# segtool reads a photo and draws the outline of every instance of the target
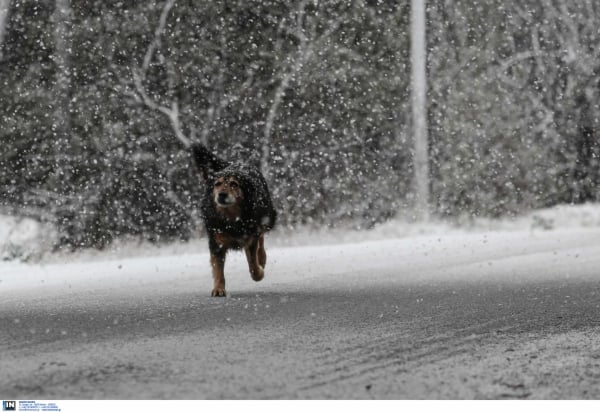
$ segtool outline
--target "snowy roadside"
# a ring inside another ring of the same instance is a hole
[[[341,274],[353,274],[343,278],[348,281],[368,278],[368,282],[361,280],[357,283],[372,287],[390,281],[390,276],[406,283],[501,279],[545,262],[560,279],[595,276],[597,264],[596,254],[600,239],[600,228],[559,229],[551,231],[490,231],[483,233],[467,233],[431,234],[392,239],[376,240],[363,239],[357,242],[307,246],[267,247],[268,255],[267,276],[263,282],[255,283],[250,279],[243,253],[233,253],[229,255],[226,266],[227,282],[236,291],[254,292],[274,284],[303,285],[301,287],[336,288]],[[163,288],[185,290],[191,287],[201,292],[210,288],[209,254],[205,251],[199,253],[173,253],[169,255],[141,256],[130,255],[106,260],[41,263],[0,262],[0,294],[18,297],[17,291],[47,296],[84,291],[111,290],[111,293],[135,295],[143,290],[155,290],[164,292]],[[531,270],[521,281],[533,280],[546,274]],[[448,266],[461,269],[449,271]]]
[[[368,230],[359,230],[349,227],[315,229],[303,227],[293,229],[280,227],[268,235],[268,247],[291,247],[313,245],[329,245],[353,243],[375,240],[398,239],[420,236],[471,234],[511,231],[548,231],[564,229],[591,228],[600,228],[600,204],[586,204],[582,205],[561,205],[546,209],[535,211],[519,217],[500,219],[460,219],[456,221],[432,221],[428,223],[415,223],[403,218],[394,219]],[[57,235],[52,228],[31,219],[0,215],[0,260],[7,262],[12,261],[31,262],[35,264],[43,264],[116,260],[128,257],[149,257],[207,253],[206,239],[199,237],[185,243],[153,244],[136,240],[117,240],[106,249],[101,251],[90,249],[73,252],[50,252]]]

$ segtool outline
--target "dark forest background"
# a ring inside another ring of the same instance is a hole
[[[103,247],[119,236],[132,235],[152,241],[186,239],[200,231],[198,205],[201,184],[182,141],[197,139],[229,159],[241,158],[258,164],[267,176],[282,225],[351,225],[365,229],[400,214],[409,214],[413,203],[410,86],[410,1],[381,0],[315,1],[237,0],[224,1],[2,0],[9,7],[0,36],[0,212],[33,217],[55,225],[60,233],[59,247]],[[525,0],[519,1],[431,0],[427,2],[428,90],[432,212],[438,216],[504,216],[561,203],[598,201],[600,96],[600,3],[594,0]]]

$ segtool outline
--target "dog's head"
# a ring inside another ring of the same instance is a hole
[[[216,211],[231,220],[235,220],[241,218],[242,208],[242,204],[244,200],[244,194],[241,179],[235,176],[221,173],[216,176],[213,181],[212,192],[212,198]]]
[[[233,176],[220,176],[215,178],[213,185],[213,200],[216,207],[227,208],[236,205],[240,205],[243,199],[243,193],[240,181]]]

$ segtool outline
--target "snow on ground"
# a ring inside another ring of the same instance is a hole
[[[461,271],[448,272],[443,269],[449,266],[472,265],[474,261],[481,265],[486,276],[503,276],[511,271],[512,261],[519,257],[519,269],[530,262],[533,267],[544,259],[560,277],[596,273],[593,248],[600,244],[600,231],[597,226],[592,228],[575,228],[550,230],[492,231],[469,232],[456,230],[443,233],[430,233],[395,238],[384,228],[379,228],[352,243],[344,243],[348,238],[341,239],[337,244],[282,246],[268,238],[266,243],[268,256],[266,280],[257,284],[250,280],[244,254],[231,252],[226,263],[226,276],[229,289],[260,290],[263,283],[306,283],[307,279],[315,278],[322,285],[344,273],[368,274],[372,284],[389,281],[389,268],[397,267],[403,282],[461,280]],[[27,290],[44,293],[112,288],[125,289],[160,283],[177,283],[189,286],[190,282],[197,282],[208,291],[211,287],[209,257],[206,246],[199,246],[195,253],[183,252],[178,254],[174,248],[165,248],[170,254],[156,254],[152,256],[138,256],[134,254],[115,256],[105,251],[104,258],[87,261],[75,259],[68,263],[49,260],[37,264],[9,261],[0,263],[0,292]],[[502,269],[496,270],[490,265],[502,261]],[[379,239],[369,239],[379,232]],[[532,271],[531,278],[538,276]]]
[[[266,245],[269,257],[267,273],[285,273],[285,278],[277,277],[277,282],[294,281],[313,276],[335,275],[340,273],[365,271],[376,272],[379,267],[410,267],[415,277],[424,261],[431,267],[431,259],[437,259],[439,267],[469,259],[477,253],[481,260],[501,258],[504,250],[508,251],[517,238],[524,245],[523,252],[534,253],[536,248],[547,254],[543,257],[551,260],[553,244],[559,249],[561,240],[575,246],[582,232],[600,228],[600,205],[562,206],[536,212],[516,219],[499,221],[475,220],[470,226],[458,227],[440,223],[412,224],[400,221],[388,222],[368,231],[356,231],[337,229],[318,231],[300,230],[293,232],[282,230],[269,234]],[[0,291],[23,289],[50,290],[56,288],[99,288],[116,283],[122,286],[148,284],[178,280],[201,280],[208,290],[210,281],[209,258],[205,239],[197,239],[188,243],[163,246],[126,242],[117,243],[105,251],[84,251],[73,254],[46,254],[38,263],[26,263],[8,259],[10,250],[19,251],[25,256],[39,255],[43,245],[50,237],[44,235],[40,225],[31,220],[4,218],[0,221],[0,232],[5,261],[0,262]],[[248,275],[243,253],[230,253],[226,267],[227,282],[249,288],[256,287]],[[577,260],[582,251],[577,251],[571,256],[556,258],[552,265],[586,266],[585,256]],[[520,251],[511,249],[509,256]],[[311,273],[317,265],[318,271]]]
[[[84,253],[68,256],[67,262],[54,255],[35,263],[0,261],[0,294],[3,298],[4,325],[20,325],[5,341],[10,343],[4,362],[11,373],[0,383],[25,399],[52,393],[55,398],[179,398],[403,398],[597,398],[598,340],[598,277],[600,238],[596,206],[539,211],[536,218],[499,222],[493,227],[463,229],[440,225],[412,225],[391,222],[367,232],[335,231],[315,235],[274,233],[266,242],[268,260],[265,280],[258,283],[251,281],[243,253],[231,253],[225,267],[229,299],[211,299],[210,265],[205,241],[159,248],[122,246],[96,255]]]
[[[32,259],[36,260],[49,251],[55,239],[55,233],[50,227],[30,218],[26,218],[0,215],[0,260],[11,260],[15,259],[26,260]]]

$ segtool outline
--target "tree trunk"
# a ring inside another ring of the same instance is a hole
[[[279,108],[282,102],[292,77],[292,72],[287,72],[283,77],[274,94],[273,100],[266,118],[264,132],[261,147],[260,170],[269,181],[270,179],[270,168],[269,168],[271,145],[271,137],[274,125],[275,119],[278,113]]]
[[[426,49],[425,26],[425,0],[411,0],[411,32],[412,100],[412,110],[414,145],[414,155],[413,159],[415,174],[415,193],[416,197],[415,208],[417,219],[426,221],[429,217],[429,171],[428,148],[427,109],[426,94],[427,90],[426,79]]]
[[[600,182],[600,144],[598,141],[598,134],[596,130],[596,122],[594,118],[592,107],[593,105],[583,93],[577,98],[577,102],[580,107],[578,134],[574,140],[576,156],[576,161],[574,167],[574,179],[572,199],[572,203],[581,203],[598,201],[599,197],[597,188]]]
[[[70,4],[70,0],[56,0],[54,12],[52,16],[54,27],[53,33],[54,47],[53,59],[55,67],[54,98],[53,117],[53,131],[56,167],[55,168],[55,177],[60,182],[66,177],[67,167],[67,157],[69,145],[71,124],[70,117],[70,70],[69,59],[71,47],[71,17],[72,13]]]
[[[10,0],[0,0],[0,62],[3,57],[3,47],[6,30],[8,19],[8,13],[10,4]]]

